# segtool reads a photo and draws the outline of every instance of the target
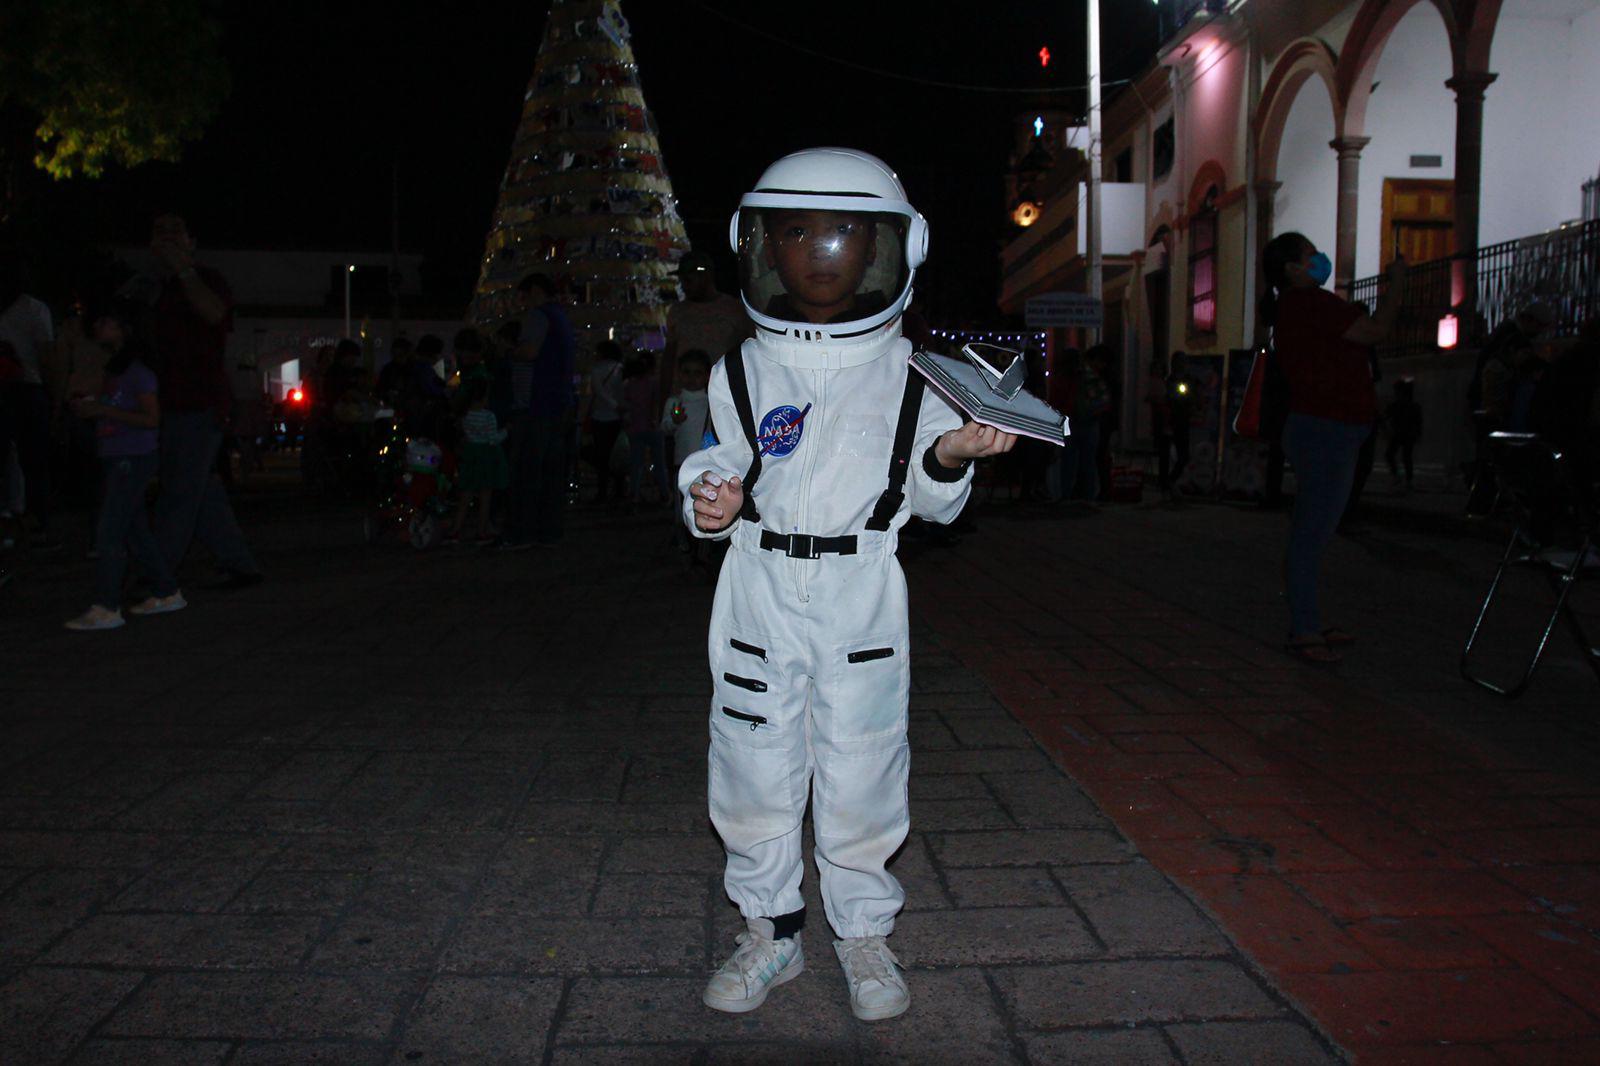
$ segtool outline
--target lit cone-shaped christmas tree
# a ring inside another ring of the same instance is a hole
[[[488,238],[471,317],[478,325],[492,327],[522,312],[516,285],[529,273],[545,273],[556,282],[586,353],[603,338],[648,346],[664,332],[666,306],[680,297],[675,266],[689,246],[641,88],[627,23],[616,0],[553,0]]]

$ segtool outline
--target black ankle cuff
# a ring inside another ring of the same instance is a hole
[[[805,907],[799,910],[785,915],[769,918],[774,927],[773,939],[777,940],[791,938],[803,929],[805,921]]]

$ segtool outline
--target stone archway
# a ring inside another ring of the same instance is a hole
[[[1338,58],[1325,42],[1312,38],[1303,38],[1293,43],[1280,55],[1264,88],[1256,119],[1257,181],[1263,183],[1276,183],[1281,144],[1291,110],[1305,83],[1313,77],[1319,78],[1328,94],[1334,118],[1335,137],[1343,134],[1343,109],[1337,83]]]
[[[1461,30],[1455,7],[1449,0],[1366,0],[1356,17],[1339,58],[1336,83],[1342,110],[1340,114],[1340,139],[1365,137],[1367,107],[1370,101],[1373,76],[1390,34],[1411,9],[1422,3],[1431,3],[1443,21],[1451,50],[1453,76],[1458,76],[1465,69]]]

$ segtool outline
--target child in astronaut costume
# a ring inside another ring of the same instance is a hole
[[[730,237],[739,256],[743,301],[758,334],[715,365],[709,387],[711,423],[718,442],[686,458],[679,473],[687,523],[698,536],[732,540],[715,596],[709,641],[714,688],[709,759],[709,813],[728,851],[724,885],[748,924],[733,955],[710,979],[703,1001],[720,1011],[743,1012],[760,1006],[770,989],[802,972],[802,817],[811,793],[821,891],[857,1018],[875,1021],[905,1012],[910,992],[886,942],[905,894],[884,865],[908,835],[908,624],[905,580],[894,554],[899,530],[913,513],[938,522],[953,520],[969,497],[971,460],[1008,450],[1014,437],[963,419],[908,366],[911,344],[900,336],[900,318],[927,247],[927,227],[888,166],[864,152],[826,148],[794,153],[769,167],[733,218]]]

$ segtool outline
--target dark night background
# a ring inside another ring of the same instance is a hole
[[[400,165],[400,243],[427,256],[427,304],[446,313],[465,308],[549,5],[236,3],[218,8],[234,87],[217,118],[178,164],[154,164],[56,188],[42,201],[67,233],[102,242],[142,242],[152,210],[177,204],[204,246],[379,250],[389,246],[391,164]],[[1021,88],[1080,85],[1084,79],[1084,3],[882,4],[828,0],[801,5],[735,4],[729,0],[625,1],[646,100],[656,117],[665,161],[692,240],[732,269],[724,235],[728,214],[765,165],[786,151],[825,143],[864,148],[891,162],[932,227],[934,250],[920,285],[936,322],[994,321],[998,241],[1005,231],[1002,181],[1016,115],[1037,107],[1037,95],[950,90],[862,73],[801,50],[929,80]],[[1148,0],[1105,0],[1103,8],[1105,79],[1136,73],[1153,48],[1155,13]],[[1076,114],[1084,110],[1084,93],[1051,97]],[[1042,45],[1053,52],[1049,69],[1041,72],[1036,54]],[[773,36],[763,37],[719,16],[719,12]]]

